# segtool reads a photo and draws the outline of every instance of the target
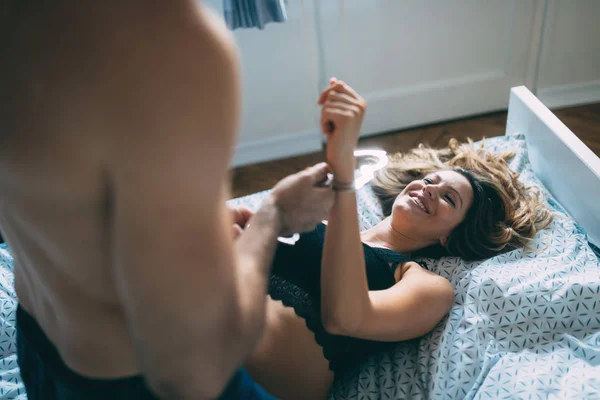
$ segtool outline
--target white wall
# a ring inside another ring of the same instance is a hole
[[[533,1],[510,0],[494,1],[464,0],[370,0],[344,0],[342,12],[336,1],[321,2],[322,40],[324,48],[324,74],[340,77],[350,83],[368,102],[368,109],[361,134],[367,135],[507,108],[509,88],[527,83],[531,38],[534,32],[533,22],[537,10]]]
[[[243,73],[243,114],[241,130],[233,162],[235,166],[312,152],[320,149],[319,114],[315,99],[329,76],[336,76],[349,82],[370,103],[361,134],[372,134],[507,108],[511,86],[527,85],[549,107],[563,106],[600,100],[600,0],[426,0],[288,0],[288,21],[282,24],[270,23],[263,29],[238,29],[233,32],[240,49]],[[222,14],[222,0],[206,0],[208,4]]]
[[[289,0],[287,9],[288,19],[285,23],[268,23],[264,30],[254,29],[237,29],[233,31],[240,53],[242,68],[243,116],[241,122],[241,128],[233,164],[239,165],[313,152],[320,148],[319,111],[317,104],[320,74],[315,18],[314,0]],[[222,0],[203,1],[222,16]]]
[[[548,6],[542,40],[542,49],[539,64],[537,87],[537,96],[549,107],[558,107],[600,101],[600,0],[548,0]]]
[[[291,5],[287,8],[288,20],[284,23],[271,23],[266,25],[264,30],[253,29],[235,30],[234,34],[240,48],[243,72],[244,109],[240,139],[235,158],[238,164],[293,155],[315,151],[320,143],[320,134],[318,129],[319,111],[317,106],[318,90],[318,69],[314,17],[312,2],[307,1],[303,9],[296,0]]]

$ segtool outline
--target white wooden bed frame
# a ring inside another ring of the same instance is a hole
[[[578,138],[545,106],[524,86],[511,88],[506,134],[520,133],[525,135],[531,164],[537,176],[553,195],[587,233],[589,241],[600,246],[600,159]]]

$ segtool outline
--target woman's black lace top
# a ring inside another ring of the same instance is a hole
[[[391,344],[330,334],[325,331],[321,320],[320,301],[321,263],[326,226],[320,223],[315,230],[300,235],[300,239],[294,244],[279,243],[275,254],[269,286],[269,295],[276,300],[281,300],[284,305],[295,309],[296,314],[305,319],[307,326],[315,335],[316,342],[323,348],[323,354],[329,362],[329,368],[336,373],[340,372],[352,366],[362,358],[368,354],[386,349]],[[374,247],[363,244],[368,284],[369,290],[381,290],[389,288],[395,284],[394,272],[398,264],[409,261],[408,257],[387,249]],[[345,279],[342,275],[337,279]]]

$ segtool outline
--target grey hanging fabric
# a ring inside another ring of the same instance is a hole
[[[267,22],[283,22],[287,20],[286,4],[286,0],[223,0],[224,17],[228,27],[232,30],[239,28],[252,28],[256,27],[262,30]]]

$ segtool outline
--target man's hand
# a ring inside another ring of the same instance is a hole
[[[242,206],[227,206],[231,214],[233,222],[233,233],[234,239],[237,239],[243,232],[249,221],[255,213],[252,210],[246,207]]]
[[[325,162],[308,168],[301,172],[289,176],[280,181],[273,189],[271,196],[281,215],[282,228],[281,235],[286,236],[297,233],[313,230],[319,222],[326,218],[328,213],[334,202],[334,193],[330,188],[316,186],[326,180],[329,167]]]

